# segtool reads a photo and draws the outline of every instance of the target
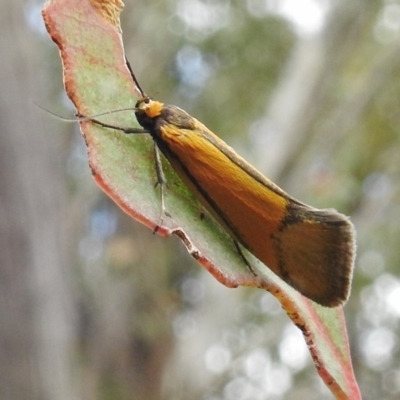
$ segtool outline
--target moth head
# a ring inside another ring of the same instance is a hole
[[[155,125],[158,118],[161,114],[163,109],[164,104],[153,100],[147,96],[143,96],[136,104],[136,110],[135,114],[138,121],[141,126],[147,130],[152,131]]]
[[[146,96],[136,102],[136,109],[137,109],[136,113],[142,115],[143,117],[146,116],[149,118],[155,118],[161,115],[161,114],[164,104],[160,102],[152,100],[150,97]]]

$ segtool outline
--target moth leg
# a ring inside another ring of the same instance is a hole
[[[161,196],[161,213],[158,225],[154,229],[153,233],[156,233],[163,222],[164,215],[168,217],[172,216],[166,211],[165,200],[165,194],[166,180],[162,165],[160,151],[155,142],[154,143],[154,147],[155,165],[157,177],[157,181],[154,187],[160,186]]]
[[[237,250],[237,251],[250,271],[254,276],[258,276],[256,272],[254,270],[249,262],[246,258],[242,251],[242,250],[239,244],[236,240],[233,240],[233,242]]]
[[[154,143],[155,167],[156,168],[157,180],[155,187],[160,185],[161,195],[161,213],[158,225],[154,228],[153,233],[156,233],[163,222],[164,215],[170,217],[170,214],[166,211],[165,202],[165,194],[166,180],[162,165],[161,159],[160,152],[155,142]],[[128,128],[117,126],[112,125],[99,121],[95,119],[91,119],[91,121],[103,127],[118,130],[123,132],[126,134],[134,134],[149,133],[147,130],[139,128]]]
[[[96,119],[91,119],[89,120],[93,122],[96,124],[105,128],[108,128],[121,131],[125,133],[126,134],[137,134],[150,133],[146,130],[141,128],[129,128],[117,126],[105,123],[102,122]],[[80,115],[79,115],[79,117],[84,117]]]

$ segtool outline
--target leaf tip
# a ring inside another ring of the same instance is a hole
[[[101,16],[113,25],[119,30],[121,31],[120,22],[120,14],[125,4],[120,0],[90,0],[90,3],[94,6]]]

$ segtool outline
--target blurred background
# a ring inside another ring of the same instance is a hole
[[[66,117],[75,113],[63,90],[59,53],[45,31],[41,17],[42,0],[2,0],[0,8],[0,400],[17,400],[111,400],[146,399],[256,400],[333,399],[317,374],[302,336],[268,292],[244,288],[226,289],[193,261],[177,238],[162,239],[126,216],[94,184],[87,164],[86,149],[76,125],[55,120],[32,105],[34,101]],[[345,311],[355,373],[365,400],[390,400],[400,398],[400,184],[400,0],[170,0],[159,1],[125,0],[122,22],[126,52],[145,91],[164,102],[177,104],[207,125],[259,169],[295,197],[316,207],[332,207],[352,217],[358,233],[358,252],[352,294]]]

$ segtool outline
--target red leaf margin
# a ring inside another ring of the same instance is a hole
[[[81,115],[93,115],[110,109],[110,103],[114,108],[133,107],[138,93],[126,67],[119,18],[123,3],[119,0],[53,0],[45,2],[43,16],[48,33],[59,48],[63,65],[66,92]],[[164,236],[174,234],[182,240],[192,256],[227,287],[247,286],[263,288],[271,292],[279,301],[291,319],[302,331],[318,373],[337,399],[355,400],[362,399],[352,367],[343,308],[339,307],[332,309],[322,307],[307,299],[284,283],[270,271],[257,267],[258,277],[252,275],[239,257],[225,254],[221,261],[213,252],[214,238],[202,242],[193,228],[193,209],[180,219],[180,211],[184,208],[181,202],[173,217],[159,228],[158,233]],[[96,183],[129,215],[152,229],[159,225],[159,215],[152,205],[160,201],[151,193],[149,199],[136,203],[129,197],[130,189],[125,191],[125,182],[115,188],[115,176],[135,174],[135,184],[143,179],[143,187],[152,187],[148,169],[150,156],[148,139],[135,139],[134,147],[130,138],[121,138],[121,134],[105,135],[104,129],[94,125],[89,121],[83,121],[80,126],[88,148],[89,161]],[[131,152],[138,147],[140,142],[141,162],[135,162],[135,170],[124,164],[112,172],[108,165],[133,158]],[[101,88],[103,81],[97,78],[107,70],[108,78],[117,90]],[[118,117],[118,122],[109,122],[123,126],[133,126],[138,123],[131,117]],[[173,194],[184,203],[193,201],[185,192]],[[93,87],[93,93],[89,90],[82,92],[81,87]],[[172,176],[173,185],[179,186],[176,177]],[[105,97],[99,102],[99,92]],[[140,169],[143,162],[148,168]],[[108,137],[113,139],[105,144]]]

